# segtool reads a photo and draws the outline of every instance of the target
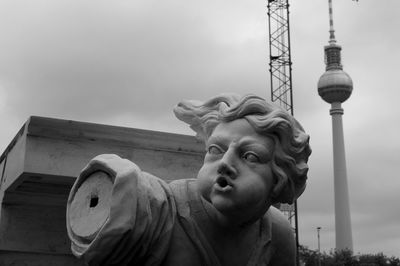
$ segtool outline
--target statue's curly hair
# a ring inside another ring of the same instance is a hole
[[[198,137],[204,141],[208,139],[217,125],[224,122],[228,122],[242,118],[247,120],[259,134],[272,138],[274,142],[274,150],[272,164],[272,170],[274,177],[275,187],[274,191],[280,191],[272,195],[273,199],[273,203],[291,203],[300,196],[305,189],[308,169],[307,161],[311,153],[311,149],[309,143],[309,135],[306,134],[299,122],[288,113],[279,107],[274,105],[255,95],[248,95],[241,97],[235,94],[222,94],[212,98],[205,102],[191,101],[182,101],[174,108],[174,112],[177,118],[189,124],[192,129],[196,132]]]

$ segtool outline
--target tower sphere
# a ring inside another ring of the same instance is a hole
[[[325,72],[320,78],[318,82],[318,92],[322,99],[328,103],[339,102],[343,102],[347,100],[350,96],[352,92],[353,88],[353,83],[351,77],[345,72],[341,69],[330,69]]]

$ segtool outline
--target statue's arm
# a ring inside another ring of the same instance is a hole
[[[175,205],[168,185],[158,178],[141,171],[137,165],[116,155],[106,155],[96,156],[80,174],[71,190],[67,205],[67,226],[68,234],[71,240],[71,248],[74,255],[84,260],[89,265],[125,265],[133,263],[139,265],[151,264],[163,259],[167,249],[175,217]]]

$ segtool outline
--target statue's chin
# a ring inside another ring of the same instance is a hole
[[[220,212],[224,214],[228,215],[231,213],[233,214],[235,207],[234,202],[232,202],[232,200],[219,195],[211,195],[210,200],[211,204]]]
[[[212,199],[211,204],[219,214],[218,217],[220,221],[220,223],[227,223],[228,226],[240,226],[240,225],[245,223],[249,220],[247,216],[244,212],[237,209],[233,202],[231,202],[225,199],[213,198]]]
[[[226,228],[236,229],[251,224],[257,220],[252,217],[249,217],[249,213],[245,212],[250,210],[239,210],[235,202],[231,198],[220,195],[216,195],[212,193],[210,195],[202,196],[206,209],[210,217],[211,218],[220,225]]]
[[[218,219],[223,223],[227,223],[231,227],[244,227],[248,225],[252,224],[260,219],[268,210],[271,204],[268,202],[263,203],[258,206],[254,206],[250,208],[240,208],[237,201],[235,202],[228,198],[222,197],[211,196],[211,204],[218,213]]]

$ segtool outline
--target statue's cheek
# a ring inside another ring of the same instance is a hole
[[[209,201],[211,191],[212,183],[210,180],[211,179],[206,178],[206,176],[202,175],[199,173],[197,181],[197,187],[200,195],[202,195],[205,199]]]

